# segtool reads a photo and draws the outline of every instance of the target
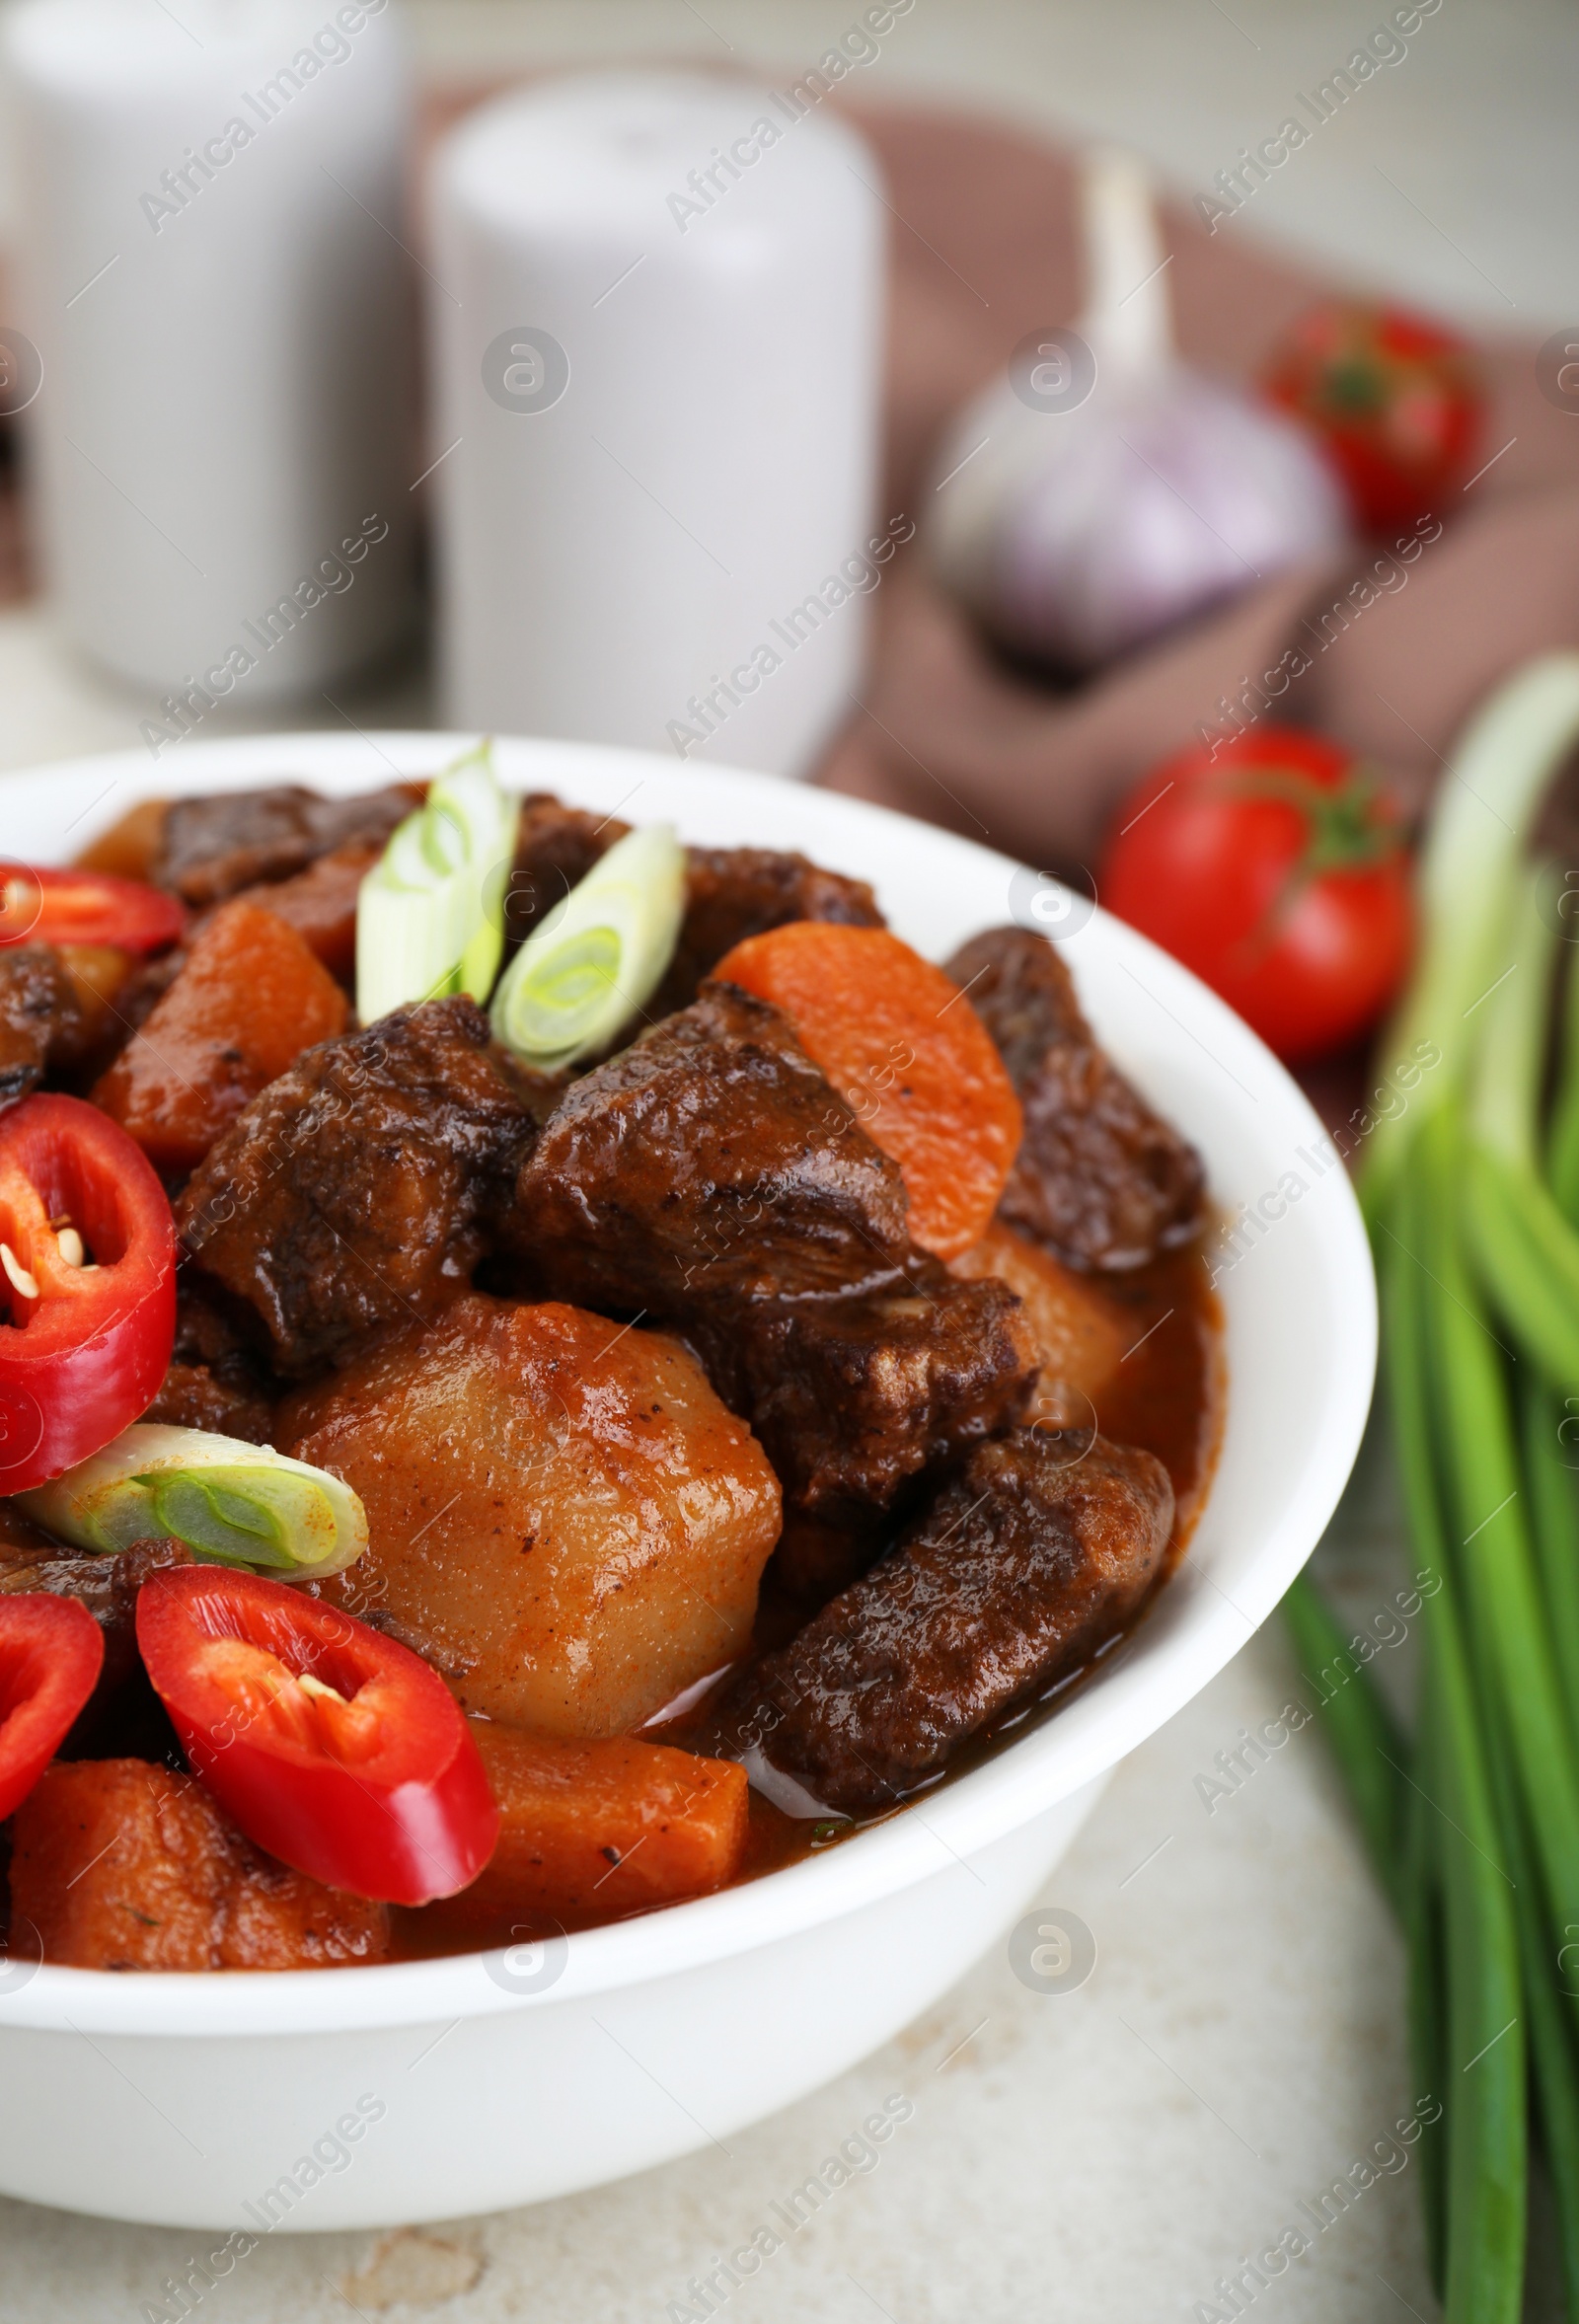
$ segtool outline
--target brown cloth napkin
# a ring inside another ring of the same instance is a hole
[[[1377,759],[1410,806],[1425,797],[1461,721],[1492,682],[1537,650],[1579,643],[1579,418],[1547,404],[1537,385],[1534,344],[1484,350],[1491,407],[1482,456],[1493,463],[1439,515],[1446,529],[1357,614],[1323,647],[1316,622],[1365,575],[1366,560],[1272,581],[1067,694],[1005,668],[929,576],[918,546],[896,561],[875,599],[876,642],[863,704],[829,754],[821,781],[980,839],[1049,869],[1094,866],[1113,806],[1152,765],[1221,721],[1220,697],[1241,698],[1298,642],[1312,662],[1262,716],[1318,728]],[[944,112],[870,110],[857,118],[883,162],[891,213],[886,516],[903,509],[924,525],[940,435],[961,403],[996,373],[1027,331],[1073,322],[1083,300],[1070,160],[1010,127]],[[1228,379],[1251,377],[1292,316],[1334,286],[1262,249],[1237,224],[1209,237],[1189,211],[1171,210],[1165,219],[1177,337],[1186,358]]]

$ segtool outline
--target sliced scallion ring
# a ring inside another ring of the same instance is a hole
[[[513,856],[519,802],[501,790],[492,770],[489,744],[484,743],[434,781],[424,805],[402,823],[359,889],[357,921],[357,1008],[365,1024],[407,1004],[458,993],[486,1003],[496,976],[503,946],[503,895]]]
[[[326,1471],[241,1440],[164,1424],[136,1423],[91,1460],[17,1500],[38,1523],[81,1550],[109,1553],[156,1537],[180,1539],[201,1560],[254,1567],[284,1575],[341,1572],[360,1556],[369,1539],[365,1512],[354,1490]]]
[[[562,1070],[603,1050],[657,989],[673,955],[685,905],[686,856],[670,825],[651,825],[633,831],[615,844],[582,880],[553,908],[516,954],[499,982],[490,1012],[495,1034],[506,1046],[541,1072]]]

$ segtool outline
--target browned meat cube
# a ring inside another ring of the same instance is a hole
[[[939,1773],[958,1746],[1021,1695],[1072,1671],[1116,1633],[1159,1576],[1173,1519],[1173,1493],[1163,1465],[1150,1454],[1084,1433],[1024,1429],[979,1448],[881,1562],[834,1600],[789,1644],[747,1676],[724,1712],[724,1731],[735,1749],[758,1749],[828,1807],[855,1814],[888,1807]]]
[[[747,1840],[748,1789],[744,1767],[633,1737],[579,1743],[541,1737],[481,1720],[472,1726],[501,1816],[499,1837],[489,1865],[470,1889],[420,1914],[427,1943],[443,1928],[453,1928],[458,1941],[502,1941],[512,1914],[547,1915],[567,1926],[604,1920],[716,1890],[737,1872]]]
[[[106,1652],[95,1689],[60,1750],[70,1758],[100,1747],[118,1716],[139,1715],[149,1693],[135,1643],[135,1612],[138,1593],[152,1574],[168,1566],[191,1562],[191,1551],[175,1539],[153,1538],[113,1553],[75,1552],[51,1543],[29,1551],[19,1548],[0,1552],[0,1593],[43,1593],[77,1598],[101,1626]]]
[[[506,1231],[542,1287],[562,1299],[671,1322],[697,1345],[723,1399],[752,1421],[792,1497],[809,1508],[847,1499],[886,1505],[908,1476],[1017,1416],[1034,1378],[1014,1296],[1000,1283],[961,1284],[908,1243],[903,1178],[805,1055],[780,1012],[729,987],[716,987],[572,1087],[550,1119],[519,1179],[517,1209]]]
[[[806,1055],[781,1012],[730,987],[716,989],[570,1087],[547,1122],[521,1175],[513,1227],[551,1289],[583,1305],[665,1314],[731,1292],[752,1296],[843,1292],[888,1277],[910,1256],[903,1178]]]
[[[856,1503],[887,1507],[910,1478],[1019,1418],[1036,1379],[1034,1346],[1016,1296],[1002,1281],[961,1282],[930,1255],[913,1251],[903,1271],[852,1297],[812,1300],[758,1298],[743,1306],[706,1306],[686,1325],[726,1400],[746,1413],[796,1507],[848,1520]]]
[[[46,1079],[80,1082],[111,1054],[122,1031],[119,1003],[130,965],[127,954],[112,948],[30,943],[0,948],[0,1108],[27,1094]]]
[[[19,1099],[40,1085],[54,1056],[80,1039],[82,1014],[74,983],[54,946],[40,943],[16,945],[0,950],[0,1107]]]
[[[172,1359],[156,1400],[143,1416],[147,1421],[198,1428],[260,1444],[273,1442],[272,1388],[236,1325],[222,1312],[216,1294],[192,1279],[189,1268],[178,1282],[177,1329]]]
[[[382,849],[399,823],[420,802],[421,787],[402,784],[346,797],[328,797],[294,785],[180,799],[166,810],[151,877],[196,908],[220,902],[259,882],[283,880],[300,873],[319,858],[352,843]]]
[[[1003,1056],[1024,1111],[1023,1141],[1000,1205],[1001,1218],[1073,1264],[1104,1269],[1134,1268],[1196,1235],[1204,1218],[1204,1170],[1195,1149],[1156,1114],[1101,1051],[1080,1010],[1069,970],[1050,941],[1031,932],[1009,926],[987,932],[965,943],[947,964],[947,974],[965,990]]]
[[[672,963],[644,1015],[650,1022],[692,1004],[703,979],[736,942],[789,922],[806,919],[878,927],[884,924],[868,884],[818,867],[801,855],[750,848],[712,849],[688,848],[686,912]],[[622,821],[566,806],[550,794],[530,794],[523,802],[514,872],[506,904],[506,929],[512,942],[526,937],[534,924],[577,884],[630,826]]]
[[[487,1017],[471,1001],[459,997],[395,1012],[367,1029],[318,1046],[267,1087],[211,1148],[176,1207],[183,1238],[208,1275],[258,1314],[278,1373],[299,1379],[342,1360],[379,1325],[425,1318],[466,1284],[484,1249],[489,1218],[506,1207],[535,1127],[523,1087],[491,1049]]]
[[[295,928],[324,966],[348,990],[354,985],[356,920],[360,883],[383,854],[381,843],[354,840],[315,859],[304,870],[285,879],[259,884],[241,891],[243,898],[282,918]]]
[[[513,949],[542,918],[582,880],[605,852],[628,833],[631,826],[614,818],[567,806],[550,793],[529,793],[522,801],[513,870],[504,904],[506,942]]]
[[[224,1376],[206,1364],[188,1362],[173,1357],[155,1400],[141,1416],[145,1421],[201,1430],[261,1445],[270,1443],[273,1435],[272,1406],[265,1395]]]
[[[688,849],[687,907],[674,958],[648,1013],[655,1018],[693,1003],[703,980],[738,941],[793,921],[812,920],[865,927],[885,925],[868,884],[819,867],[798,854],[748,848],[722,849]]]
[[[90,1969],[183,1971],[323,1968],[384,1960],[389,1952],[388,1908],[333,1891],[263,1854],[230,1826],[212,1799],[193,1779],[138,1759],[52,1764],[16,1814],[11,1874],[13,1946],[31,1944],[30,1924],[48,1963]]]

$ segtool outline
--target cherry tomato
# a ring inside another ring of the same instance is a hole
[[[29,941],[45,941],[63,945],[108,946],[141,955],[169,946],[181,937],[187,923],[186,911],[177,899],[145,883],[83,868],[59,869],[0,862],[0,945]]]
[[[1102,903],[1170,952],[1216,990],[1285,1061],[1304,1060],[1337,1048],[1370,1025],[1394,996],[1408,968],[1413,926],[1409,861],[1400,833],[1365,766],[1329,742],[1309,732],[1267,726],[1211,749],[1194,748],[1159,768],[1138,787],[1120,810],[1097,887]]]
[[[41,1593],[0,1595],[0,1821],[10,1817],[32,1789],[92,1693],[104,1661],[104,1638],[98,1624],[78,1599]]]
[[[1263,381],[1270,398],[1315,431],[1343,480],[1359,526],[1374,533],[1410,525],[1427,514],[1449,515],[1475,464],[1482,437],[1483,397],[1472,349],[1435,325],[1394,307],[1332,302],[1313,307],[1297,321],[1274,354]]]
[[[454,1894],[471,1883],[487,1863],[497,1838],[498,1815],[471,1730],[442,1681],[417,1655],[340,1611],[256,1574],[190,1565],[160,1572],[139,1593],[135,1622],[140,1653],[195,1772],[243,1832],[261,1847],[330,1886],[365,1897],[413,1906]]]
[[[150,1163],[124,1131],[85,1100],[61,1094],[35,1094],[0,1114],[0,1494],[20,1493],[53,1477],[99,1451],[145,1411],[163,1384],[175,1340],[176,1239],[170,1204]]]

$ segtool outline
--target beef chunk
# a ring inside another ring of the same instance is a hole
[[[382,849],[401,820],[421,800],[420,787],[403,784],[347,797],[327,797],[294,785],[183,799],[171,804],[165,817],[152,878],[196,908],[218,903],[259,882],[284,880],[300,873],[322,856],[353,844]]]
[[[744,1307],[705,1305],[686,1325],[723,1398],[748,1417],[796,1507],[848,1522],[860,1503],[888,1507],[909,1478],[1018,1418],[1035,1384],[1035,1368],[1017,1300],[1000,1281],[960,1282],[929,1255],[913,1251],[901,1271],[851,1296],[813,1299],[759,1297]]]
[[[273,1406],[271,1386],[255,1356],[251,1341],[224,1311],[223,1298],[187,1269],[178,1289],[178,1314],[173,1356],[157,1398],[143,1417],[149,1421],[197,1428],[259,1444],[273,1442]]]
[[[320,1968],[380,1961],[389,1954],[389,1908],[330,1889],[263,1854],[231,1826],[208,1794],[192,1778],[133,1758],[51,1765],[16,1814],[11,1871],[13,1946],[25,1953],[35,1932],[45,1962],[103,1970],[203,1971]]]
[[[115,997],[115,1006],[123,1037],[127,1039],[142,1027],[187,963],[188,952],[184,943],[166,952],[135,963]]]
[[[306,869],[288,878],[248,887],[242,898],[275,914],[295,928],[329,972],[349,989],[354,981],[356,916],[361,882],[381,858],[382,844],[357,839],[317,858]]]
[[[749,848],[688,850],[687,907],[674,958],[649,1012],[655,1017],[688,1006],[697,996],[700,983],[737,942],[792,921],[811,920],[878,928],[885,924],[868,884],[818,867],[801,855]]]
[[[489,1220],[507,1206],[535,1127],[524,1090],[491,1049],[487,1017],[471,1001],[459,997],[395,1012],[368,1028],[312,1049],[261,1093],[212,1147],[177,1205],[178,1224],[188,1248],[209,1276],[258,1316],[278,1373],[301,1379],[342,1360],[381,1325],[424,1318],[466,1284],[486,1245]]]
[[[1069,970],[1051,942],[1030,931],[1002,927],[967,942],[946,965],[995,1038],[1019,1097],[1025,1119],[1021,1146],[999,1208],[1002,1219],[1072,1264],[1113,1270],[1141,1265],[1198,1233],[1204,1217],[1204,1169],[1198,1153],[1153,1110],[1101,1051],[1080,1010]]]
[[[878,1565],[835,1599],[790,1643],[746,1676],[723,1712],[735,1748],[761,1747],[769,1761],[830,1807],[855,1814],[887,1807],[940,1772],[956,1747],[1022,1694],[1071,1672],[1115,1634],[1159,1575],[1173,1521],[1173,1496],[1165,1471],[1154,1456],[1084,1432],[1025,1429],[979,1448]]]
[[[599,859],[631,828],[624,821],[567,806],[550,793],[529,793],[522,802],[512,876],[505,900],[506,941],[513,947],[531,933],[533,926],[584,878]]]
[[[672,964],[645,1014],[654,1020],[692,1004],[702,981],[736,942],[791,921],[809,919],[878,927],[884,923],[867,884],[821,868],[800,855],[751,848],[687,850],[686,912]],[[510,939],[525,938],[533,924],[563,898],[631,826],[564,805],[550,794],[530,794],[523,803],[513,878],[505,909]]]
[[[670,1322],[695,1344],[723,1399],[753,1423],[790,1495],[804,1508],[852,1500],[885,1506],[919,1468],[1015,1417],[1033,1384],[1013,1295],[999,1282],[960,1283],[908,1243],[903,1177],[809,1060],[779,1011],[730,987],[716,987],[568,1089],[522,1170],[509,1234],[541,1290],[566,1301]]]
[[[156,1398],[142,1416],[145,1421],[200,1430],[261,1445],[272,1442],[274,1408],[265,1394],[240,1381],[232,1381],[208,1365],[173,1357]]]
[[[105,1659],[92,1696],[76,1722],[61,1756],[75,1756],[88,1748],[102,1747],[100,1740],[128,1716],[141,1718],[148,1690],[135,1641],[135,1609],[139,1591],[152,1574],[168,1566],[191,1562],[191,1554],[183,1542],[156,1537],[115,1553],[84,1553],[52,1545],[30,1551],[6,1551],[0,1571],[0,1593],[41,1593],[78,1598],[99,1624],[105,1640]]]
[[[0,1107],[12,1102],[38,1087],[53,1064],[82,1047],[84,1035],[84,1014],[76,987],[57,949],[50,944],[17,944],[0,950]]]
[[[905,1190],[898,1166],[875,1147],[843,1097],[832,1090],[778,1010],[731,987],[721,987],[647,1032],[630,1048],[572,1085],[551,1116],[520,1179],[517,1223],[557,1295],[594,1307],[671,1314],[703,1298],[845,1292],[892,1275],[909,1257]]]

